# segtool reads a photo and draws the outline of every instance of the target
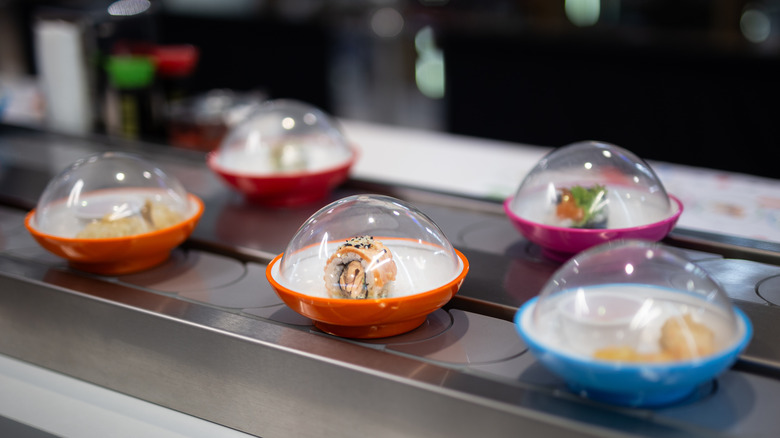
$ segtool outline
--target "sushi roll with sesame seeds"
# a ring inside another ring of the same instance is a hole
[[[349,239],[338,247],[328,260],[325,267],[324,282],[329,295],[333,298],[361,299],[376,298],[382,298],[387,296],[391,283],[395,280],[397,269],[391,253],[382,243],[371,236],[359,236]]]

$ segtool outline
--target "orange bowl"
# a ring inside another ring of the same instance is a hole
[[[295,291],[283,286],[276,278],[280,276],[279,263],[283,254],[276,256],[266,269],[266,277],[280,298],[292,309],[298,313],[313,320],[316,327],[323,331],[337,336],[351,338],[377,338],[397,335],[413,330],[425,322],[427,315],[444,306],[458,291],[469,269],[469,262],[462,253],[455,250],[462,264],[462,269],[456,277],[444,285],[428,291],[404,296],[361,300],[318,297]]]
[[[187,219],[169,227],[145,233],[122,237],[97,239],[69,238],[44,233],[35,228],[33,221],[35,210],[30,211],[25,217],[25,226],[37,242],[45,249],[56,255],[67,259],[73,268],[88,272],[104,275],[123,275],[151,268],[167,260],[171,250],[185,241],[195,228],[204,210],[204,204],[196,195],[188,194],[192,211]]]

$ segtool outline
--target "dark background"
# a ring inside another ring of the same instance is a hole
[[[780,142],[777,120],[780,97],[780,48],[774,27],[766,40],[751,43],[739,25],[746,9],[760,10],[773,26],[778,26],[776,1],[681,0],[677,1],[602,0],[599,21],[592,26],[577,26],[567,18],[563,1],[528,0],[504,1],[266,1],[255,2],[237,12],[181,8],[170,2],[154,2],[153,15],[131,25],[160,44],[194,43],[202,53],[197,69],[187,81],[187,89],[194,94],[219,87],[240,90],[260,89],[272,98],[285,97],[307,101],[339,116],[545,146],[560,146],[580,140],[602,140],[625,147],[644,158],[777,177],[775,160]],[[432,28],[445,60],[445,96],[439,100],[425,97],[414,87],[415,33],[425,26]],[[110,2],[5,1],[0,6],[24,23],[33,20],[42,7],[98,11]],[[404,17],[404,30],[395,37],[381,37],[372,32],[370,19],[379,7],[392,7]],[[352,71],[346,76],[336,64],[346,59]],[[32,55],[28,57],[29,71],[36,72]],[[27,51],[31,53],[30,36],[26,34]],[[350,99],[343,98],[344,90],[352,90]]]

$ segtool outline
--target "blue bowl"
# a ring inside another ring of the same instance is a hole
[[[753,329],[750,321],[740,309],[734,308],[738,326],[742,334],[741,338],[728,348],[716,354],[688,361],[657,363],[634,363],[600,360],[549,348],[541,343],[527,328],[529,322],[538,298],[533,298],[523,305],[517,312],[514,319],[516,329],[536,358],[551,371],[564,379],[571,391],[597,401],[626,406],[641,407],[656,407],[680,401],[691,395],[700,385],[713,379],[732,366],[751,338]]]

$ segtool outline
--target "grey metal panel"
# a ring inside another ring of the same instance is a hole
[[[0,257],[0,312],[0,331],[10,336],[0,341],[2,352],[76,377],[251,433],[273,436],[277,432],[316,433],[275,409],[278,405],[295,406],[294,416],[304,408],[317,411],[311,416],[332,426],[336,436],[348,431],[390,436],[400,429],[383,430],[383,416],[363,411],[368,407],[385,410],[388,415],[408,418],[411,423],[403,433],[427,435],[490,432],[498,437],[520,428],[552,436],[603,427],[624,435],[636,428],[648,436],[711,435],[717,430],[762,433],[777,426],[778,419],[763,406],[774,406],[780,397],[780,381],[733,372],[722,379],[721,390],[714,395],[662,411],[624,410],[598,406],[567,393],[565,385],[526,354],[510,322],[452,309],[453,326],[435,328],[432,332],[413,333],[386,340],[354,341],[335,339],[306,326],[244,316],[241,309],[224,310],[162,291],[152,292],[124,285],[120,279],[87,276],[65,268]],[[324,394],[335,394],[338,407],[359,417],[357,426],[331,417],[333,407]],[[708,409],[723,409],[735,403],[757,406],[711,417]],[[425,412],[426,419],[407,413],[406,409]],[[479,432],[459,424],[460,420],[481,428]],[[549,416],[559,419],[556,427],[548,427]],[[462,410],[454,420],[449,414]],[[326,408],[312,406],[315,400]],[[251,417],[245,409],[257,411]]]
[[[730,297],[740,300],[760,304],[768,303],[757,292],[758,284],[768,278],[780,275],[780,266],[772,265],[744,260],[732,259],[705,260],[696,263],[701,267],[727,291]]]
[[[0,258],[0,325],[0,350],[5,354],[230,427],[266,437],[295,435],[300,436],[387,436],[516,436],[520,430],[535,436],[605,436],[618,433],[620,427],[638,427],[645,421],[533,392],[520,385],[502,385],[488,379],[317,334],[305,332],[214,309],[46,267]],[[681,430],[661,423],[649,423],[640,426],[658,436],[677,436]],[[554,418],[546,409],[569,409],[573,415]]]
[[[9,437],[20,438],[55,438],[57,436],[22,423],[0,416],[0,430]]]

